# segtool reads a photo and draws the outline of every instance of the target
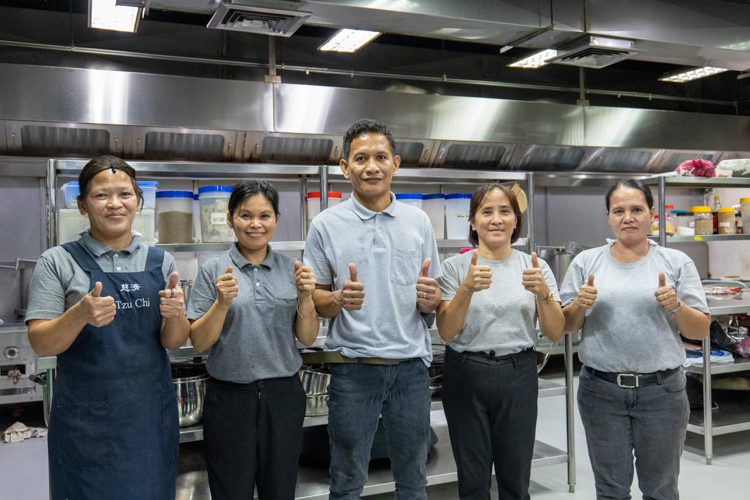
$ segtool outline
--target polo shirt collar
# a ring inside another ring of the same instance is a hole
[[[247,265],[254,265],[246,259],[241,253],[238,248],[237,243],[232,244],[229,254],[232,260],[239,269]],[[265,258],[260,265],[265,267],[272,270],[275,259],[274,258],[274,253],[269,244],[267,247],[267,254]]]
[[[104,245],[90,236],[89,230],[82,232],[80,242],[93,256],[100,257],[109,252],[113,252],[114,250]],[[132,239],[129,245],[123,249],[117,252],[128,254],[132,254],[139,248],[141,243],[140,240],[139,233],[131,230]]]
[[[373,217],[379,213],[384,213],[392,217],[396,217],[396,203],[395,195],[390,191],[391,204],[381,212],[375,212],[365,207],[352,195],[349,199],[351,200],[353,212],[362,220],[367,220]]]

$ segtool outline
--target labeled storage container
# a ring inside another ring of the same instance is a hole
[[[734,209],[729,207],[719,209],[718,214],[718,234],[732,235],[736,233],[736,227],[735,220]]]
[[[193,196],[193,203],[192,207],[193,213],[192,217],[193,229],[193,242],[197,243],[201,243],[201,234],[200,211],[200,207],[199,196],[196,192]]]
[[[158,181],[138,181],[137,184],[142,191],[143,205],[143,210],[155,210],[155,193],[158,185]],[[65,184],[61,188],[63,193],[65,209],[77,209],[77,198],[80,192],[79,187],[79,183],[76,181],[72,181]]]
[[[203,243],[226,242],[231,242],[235,241],[235,237],[233,229],[229,227],[227,222],[228,210],[228,204],[233,188],[229,186],[217,185],[199,187],[200,221],[201,219],[201,240]]]
[[[394,195],[397,201],[422,209],[423,195],[419,193],[399,193]]]
[[[310,192],[306,197],[307,208],[308,228],[310,223],[316,215],[317,216],[320,212],[320,200],[321,196],[320,192]],[[328,208],[339,204],[342,200],[342,192],[328,192]]]
[[[750,196],[745,198],[740,198],[740,206],[741,218],[743,230],[743,234],[747,234],[750,233]]]
[[[157,228],[159,236],[159,243],[165,244],[178,243],[192,243],[193,224],[192,220],[193,216],[193,193],[190,191],[160,191],[156,193],[156,206]]]
[[[472,195],[469,193],[446,194],[445,206],[446,214],[446,229],[448,239],[468,239],[470,227],[469,220],[470,202]]]
[[[651,224],[651,236],[659,236],[660,229],[660,225],[659,216],[654,214],[654,218]]]
[[[423,195],[422,208],[427,214],[430,219],[436,239],[445,239],[445,194],[438,193],[436,194],[427,194]]]
[[[693,212],[681,212],[675,212],[676,222],[676,234],[679,236],[690,236],[695,234],[694,221],[694,216]]]
[[[60,209],[58,217],[58,244],[79,240],[81,233],[90,227],[90,222],[88,216],[80,214],[79,210],[77,209]],[[136,213],[131,229],[141,234],[140,238],[143,243],[150,245],[154,245],[155,237],[155,210],[142,210]]]
[[[713,234],[713,218],[710,207],[706,206],[694,206],[689,211],[694,213],[694,225],[695,235],[708,235]]]

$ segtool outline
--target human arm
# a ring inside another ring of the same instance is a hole
[[[416,288],[417,292],[417,308],[422,313],[429,313],[435,310],[441,302],[442,296],[440,288],[436,279],[430,277],[429,270],[432,259],[426,258],[422,265],[420,275],[418,279]]]
[[[177,349],[183,345],[189,336],[191,328],[190,324],[185,315],[183,307],[184,301],[184,294],[181,288],[177,286],[179,278],[178,272],[173,272],[167,285],[165,290],[159,291],[160,301],[160,311],[162,318],[160,333],[160,343],[165,349],[172,350]]]
[[[708,334],[710,330],[711,316],[689,306],[680,300],[676,291],[670,286],[666,284],[666,278],[663,272],[659,274],[659,285],[654,295],[660,306],[669,312],[680,307],[673,315],[674,320],[677,328],[684,337],[695,340],[703,340]]]
[[[297,318],[294,326],[295,334],[300,342],[309,347],[314,342],[317,337],[319,326],[319,322],[313,298],[316,286],[316,278],[312,269],[295,262],[295,285],[298,295]]]
[[[544,335],[554,342],[560,341],[564,333],[565,321],[565,317],[558,301],[553,299],[545,303],[538,301],[547,301],[551,293],[551,289],[545,277],[535,252],[531,253],[531,261],[532,267],[524,269],[523,274],[522,281],[524,288],[535,295],[536,309],[539,320],[540,329]]]
[[[576,332],[582,328],[585,320],[586,311],[594,306],[598,292],[594,285],[594,275],[589,273],[587,282],[581,286],[575,299],[564,307],[562,309],[565,319],[565,325],[564,330],[567,334]]]
[[[343,308],[348,311],[361,310],[365,295],[363,283],[357,281],[357,270],[355,264],[349,263],[350,277],[339,290],[331,291],[331,285],[326,285],[316,284],[316,288],[312,296],[315,307],[318,313],[321,317],[328,318],[334,317],[340,313]]]
[[[216,298],[205,314],[198,319],[191,320],[190,337],[194,348],[202,353],[215,344],[221,334],[228,310],[239,291],[238,282],[232,273],[234,268],[230,265],[224,274],[216,279]],[[206,271],[202,269],[191,297],[191,310],[195,299],[199,297],[199,287],[207,286],[208,276]]]
[[[441,288],[450,288],[452,298],[448,300],[442,300],[437,309],[436,321],[440,337],[447,342],[453,339],[463,329],[471,299],[474,293],[488,289],[492,281],[492,273],[489,266],[478,266],[478,250],[473,250],[472,259],[466,276],[456,290],[453,284],[459,282],[449,264],[444,263],[443,275],[440,280]]]

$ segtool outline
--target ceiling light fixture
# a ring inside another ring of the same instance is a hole
[[[89,0],[88,11],[88,26],[94,28],[128,32],[135,32],[137,29],[138,21],[140,17],[140,8],[120,5],[116,5],[116,0]]]
[[[659,81],[683,83],[727,71],[729,69],[707,66],[697,68],[682,70],[675,72],[669,73],[660,78]]]
[[[548,60],[557,56],[557,51],[553,49],[546,49],[514,62],[508,65],[508,67],[529,68],[538,68],[548,64]]]
[[[322,51],[331,51],[353,53],[378,36],[381,32],[349,29],[341,29],[341,30],[318,49]]]

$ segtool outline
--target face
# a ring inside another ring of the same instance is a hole
[[[385,195],[389,195],[391,179],[398,169],[401,157],[392,155],[388,140],[384,135],[375,133],[366,133],[355,138],[352,142],[350,148],[349,161],[341,160],[340,165],[345,177],[351,180],[354,192],[361,198],[368,200],[376,200]]]
[[[89,183],[89,191],[83,202],[79,200],[78,207],[81,214],[88,214],[93,237],[99,236],[107,238],[119,237],[130,232],[133,221],[140,204],[140,200],[134,189],[131,177],[121,170],[112,171],[107,169],[94,176]]]
[[[263,250],[272,238],[276,228],[278,220],[271,203],[263,194],[257,194],[245,199],[234,214],[228,214],[228,224],[234,231],[240,246],[252,251]]]
[[[493,189],[486,194],[474,216],[474,220],[470,221],[472,229],[477,232],[480,243],[491,249],[499,248],[510,244],[513,232],[517,224],[515,213],[507,196],[501,190]]]
[[[649,209],[644,194],[637,189],[621,187],[612,193],[610,200],[610,207],[608,215],[608,221],[618,241],[629,242],[637,242],[646,239],[649,233],[654,214],[654,208]]]

